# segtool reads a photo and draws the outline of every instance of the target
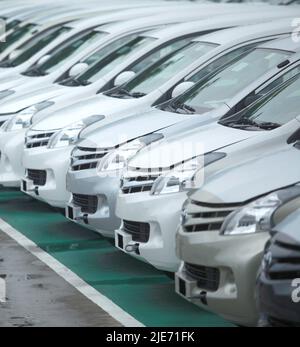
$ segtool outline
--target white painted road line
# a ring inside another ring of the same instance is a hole
[[[21,246],[45,264],[82,294],[96,305],[106,312],[113,318],[124,326],[127,327],[141,327],[145,326],[121,308],[84,281],[77,275],[50,255],[21,233],[3,220],[0,218],[0,230],[13,239]]]

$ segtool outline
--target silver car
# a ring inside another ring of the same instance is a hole
[[[298,207],[294,200],[299,198],[297,193],[287,194],[281,190],[300,183],[299,159],[300,117],[267,136],[264,141],[257,143],[252,138],[246,147],[246,142],[240,147],[238,143],[235,151],[221,162],[214,164],[207,168],[205,183],[201,189],[189,194],[189,198],[183,206],[182,223],[177,235],[177,254],[183,263],[176,275],[176,291],[188,300],[201,307],[219,314],[229,320],[241,325],[253,326],[257,324],[259,316],[255,301],[255,284],[257,275],[262,259],[264,247],[270,236],[267,232],[274,221],[279,221]],[[286,168],[282,167],[285,162]]]

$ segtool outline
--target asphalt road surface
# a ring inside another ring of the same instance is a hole
[[[6,303],[0,303],[0,327],[20,327],[49,326],[54,327],[58,326],[71,327],[77,326],[88,327],[117,327],[121,325],[113,319],[105,312],[85,297],[49,268],[10,238],[0,230],[0,277],[6,279],[7,293],[7,299]]]

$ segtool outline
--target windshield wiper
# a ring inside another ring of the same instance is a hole
[[[131,96],[131,94],[125,89],[121,88],[111,94],[111,96],[119,97],[126,96]]]
[[[15,63],[14,65],[13,61],[9,60],[6,60],[0,63],[0,65],[1,68],[8,68],[15,67]]]
[[[182,109],[183,110],[187,113],[192,114],[196,113],[196,110],[192,107],[183,103],[178,105],[178,109]]]
[[[133,98],[138,98],[143,97],[147,95],[146,93],[138,92],[133,92],[135,93],[130,93]]]
[[[47,74],[46,72],[42,71],[39,67],[35,66],[28,70],[23,73],[23,75],[34,77],[46,76]]]
[[[181,113],[177,111],[180,110],[184,111],[185,114],[195,114],[196,112],[196,110],[192,107],[184,103],[176,102],[173,105],[172,103],[167,106],[171,111],[179,113]]]
[[[70,77],[64,80],[59,83],[60,85],[69,86],[78,86],[80,85],[79,81],[72,77]]]
[[[262,129],[267,130],[271,130],[281,127],[281,124],[273,122],[260,122],[262,123],[257,123],[257,126]]]
[[[253,127],[258,128],[264,130],[272,130],[277,128],[281,126],[280,124],[273,122],[256,122],[250,119],[246,118],[244,118],[234,123],[230,123],[224,122],[221,124],[226,125],[235,128],[242,128]]]
[[[76,81],[80,83],[81,86],[86,86],[91,84],[92,83],[88,80],[82,80],[76,79]]]
[[[89,84],[90,84],[90,82],[86,80],[80,81],[82,80],[77,79],[74,77],[70,77],[64,80],[59,83],[61,85],[73,87],[78,86],[85,86]]]
[[[121,97],[125,96],[131,98],[137,98],[142,97],[146,95],[145,93],[138,92],[134,92],[132,93],[128,91],[124,88],[121,88],[117,90],[109,94],[107,94],[113,97]]]

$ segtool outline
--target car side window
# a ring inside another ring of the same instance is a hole
[[[191,41],[193,37],[186,37],[179,40],[173,42],[172,44],[168,43],[162,47],[161,47],[133,66],[132,65],[131,70],[137,73],[145,69],[154,63],[162,58],[183,47]]]
[[[192,76],[186,80],[197,83],[198,82],[212,73],[213,73],[220,68],[227,65],[229,63],[234,60],[238,57],[253,49],[260,44],[261,44],[261,42],[257,42],[241,47],[240,47],[226,54],[220,58],[215,60],[204,68],[201,69]]]
[[[300,70],[300,65],[298,65],[298,66],[284,74],[270,83],[266,85],[267,84],[265,84],[257,89],[256,89],[254,93],[257,94],[261,95],[265,95],[271,91],[273,89],[283,83],[287,81],[298,74],[299,74]]]

